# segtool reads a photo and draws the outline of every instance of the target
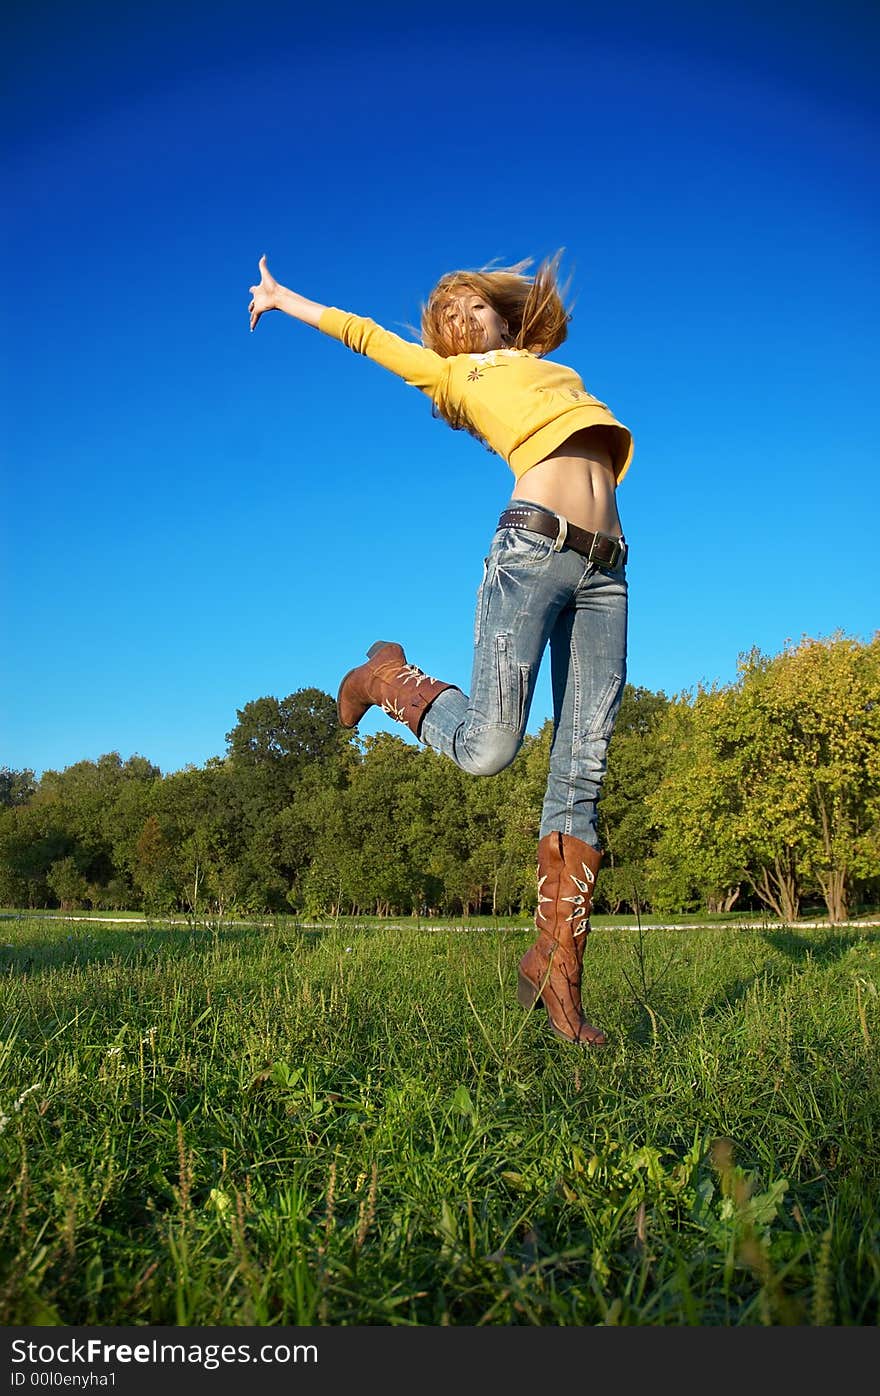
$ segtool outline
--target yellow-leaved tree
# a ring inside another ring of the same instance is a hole
[[[880,632],[866,644],[839,632],[827,638],[805,638],[770,658],[755,650],[741,659],[737,683],[697,695],[684,712],[671,712],[666,731],[669,747],[665,776],[651,804],[661,834],[654,863],[654,878],[659,890],[667,883],[700,891],[710,907],[742,881],[782,920],[795,921],[806,889],[820,891],[832,922],[847,920],[853,892],[880,877]]]

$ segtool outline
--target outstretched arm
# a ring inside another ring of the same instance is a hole
[[[404,339],[385,329],[372,320],[312,301],[281,285],[271,276],[264,255],[259,262],[261,277],[259,285],[250,287],[252,298],[249,307],[251,332],[255,328],[262,314],[269,310],[278,309],[295,318],[320,329],[324,333],[340,341],[355,352],[369,357],[434,399],[446,376],[448,361],[429,349]]]
[[[250,319],[250,330],[254,330],[262,314],[270,310],[279,310],[310,325],[317,327],[320,317],[327,307],[319,303],[307,299],[277,282],[268,269],[265,255],[260,258],[259,265],[261,276],[260,284],[249,287],[252,297],[249,307]]]

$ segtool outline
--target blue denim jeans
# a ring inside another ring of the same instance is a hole
[[[478,594],[474,630],[474,658],[469,696],[454,688],[442,691],[426,711],[420,732],[421,740],[471,774],[491,776],[510,764],[522,744],[542,656],[549,641],[554,719],[549,775],[543,806],[539,837],[558,830],[598,847],[597,803],[607,763],[607,749],[621,701],[626,673],[627,585],[624,562],[613,569],[599,568],[569,546],[555,552],[553,539],[528,530],[506,526],[495,531]],[[530,503],[516,498],[516,507]]]

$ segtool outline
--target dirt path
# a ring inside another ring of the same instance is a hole
[[[51,922],[133,926],[150,925],[158,927],[191,925],[193,920],[183,917],[154,918],[130,916],[126,917],[8,912],[1,912],[0,920],[42,920]],[[720,922],[712,921],[666,922],[642,920],[642,930],[677,930],[704,929],[765,930],[790,928],[785,923],[767,920]],[[480,925],[434,926],[425,920],[407,919],[386,922],[388,928],[427,931],[482,931],[495,930],[494,926]],[[880,918],[843,921],[833,926],[826,920],[797,921],[791,928],[799,930],[816,929],[856,929],[880,926]],[[222,918],[218,929],[241,927],[271,926],[277,924],[272,920],[261,921],[257,918],[242,920]],[[297,920],[294,928],[310,930],[330,930],[338,924],[334,921],[320,922]],[[637,923],[634,917],[631,921],[618,922],[606,929],[636,929]],[[210,917],[197,924],[202,928],[214,929]],[[529,929],[522,926],[511,926],[510,929]],[[499,918],[499,930],[504,919]]]

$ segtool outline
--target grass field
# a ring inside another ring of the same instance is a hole
[[[598,923],[587,949],[584,1002],[611,1042],[596,1052],[555,1040],[541,1011],[525,1015],[515,1002],[516,962],[532,938],[528,927],[339,922],[321,931],[282,921],[259,927],[114,926],[22,916],[0,922],[0,1169],[0,1323],[91,1325],[876,1325],[880,1316],[880,1138],[878,1100],[880,928],[802,929],[778,926],[646,931]]]

